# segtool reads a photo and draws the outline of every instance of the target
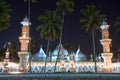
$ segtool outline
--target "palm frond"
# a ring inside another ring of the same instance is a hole
[[[41,38],[44,38],[46,40],[53,40],[57,38],[58,36],[59,38],[60,31],[60,27],[62,20],[59,16],[57,16],[55,11],[45,10],[45,15],[40,15],[38,19],[42,22],[41,23],[36,29],[36,30],[40,30],[40,34]]]
[[[57,10],[59,12],[62,14],[63,12],[65,14],[73,12],[74,8],[74,4],[73,0],[58,0],[60,1],[56,2]]]
[[[83,13],[83,18],[80,19],[80,21],[83,25],[83,27],[87,33],[88,32],[93,33],[92,31],[99,30],[101,29],[99,27],[103,19],[103,17],[104,16],[100,15],[100,10],[97,9],[96,6],[95,6],[91,3],[92,4],[88,4],[86,8],[81,10],[82,15]]]
[[[3,0],[0,0],[0,31],[8,28],[9,24],[10,18],[9,12],[12,10],[9,8],[10,6],[6,4]]]
[[[116,29],[116,32],[119,32],[120,30],[120,17],[118,17],[115,22],[114,25]]]

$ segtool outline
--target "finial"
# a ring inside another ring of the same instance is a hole
[[[42,48],[42,44],[41,43],[40,48]]]
[[[23,20],[24,21],[29,22],[29,19],[27,18],[27,14]]]
[[[58,47],[62,48],[64,46],[60,43],[59,43]]]
[[[90,54],[90,61],[93,61],[93,54]]]
[[[80,51],[81,52],[80,44],[79,46],[78,44],[78,48]]]
[[[103,19],[102,25],[107,25],[107,22]]]
[[[78,45],[79,50],[80,49],[80,45]]]
[[[107,21],[106,15],[102,15],[103,21],[102,20],[102,25],[107,25],[106,19]]]

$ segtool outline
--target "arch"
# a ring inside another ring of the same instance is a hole
[[[42,70],[42,66],[39,65],[38,67],[38,71],[40,74]]]
[[[36,65],[34,68],[34,72],[37,73],[38,71],[38,69]]]
[[[45,66],[42,66],[41,72],[44,73]]]
[[[88,71],[93,72],[91,70],[92,68],[89,64],[88,66]]]
[[[2,72],[2,65],[0,63],[0,72]]]
[[[53,74],[55,66],[52,66],[51,71]]]
[[[65,67],[65,71],[68,72],[70,72],[70,65],[67,64]]]
[[[83,67],[83,72],[87,72],[88,70],[87,66],[85,64]]]
[[[32,66],[31,69],[32,73],[36,72],[35,71],[35,66]]]
[[[52,66],[47,66],[46,71],[47,73],[51,73],[52,68],[50,67]]]
[[[56,68],[56,72],[60,72],[61,71],[60,66],[57,66]]]
[[[91,71],[94,72],[95,72],[95,68],[94,64],[91,68]]]
[[[100,72],[101,72],[101,66],[97,66],[97,71]]]
[[[78,66],[75,66],[74,69],[75,72],[78,72],[79,70]]]
[[[120,72],[120,67],[118,65],[118,72]]]
[[[82,72],[83,70],[83,68],[80,64],[78,72]]]

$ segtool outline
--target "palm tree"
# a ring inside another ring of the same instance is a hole
[[[8,5],[2,0],[0,0],[0,31],[4,30],[4,29],[8,28],[10,19],[9,11],[10,13],[11,9],[9,9],[9,5]]]
[[[57,9],[56,12],[60,13],[60,14],[62,17],[62,22],[60,34],[60,38],[59,45],[61,45],[62,41],[62,36],[63,36],[62,32],[63,30],[64,18],[67,13],[72,13],[74,9],[74,4],[73,0],[59,0],[56,4],[57,5]],[[60,51],[61,46],[59,46],[59,49],[56,62],[55,61],[55,65],[54,72],[55,72],[58,59],[58,58]]]
[[[100,14],[100,10],[97,9],[96,6],[95,7],[92,3],[88,5],[87,4],[87,8],[81,10],[81,14],[82,13],[84,17],[80,19],[80,22],[83,23],[83,28],[84,28],[86,32],[90,32],[91,36],[92,34],[93,42],[93,50],[95,65],[95,72],[97,72],[96,61],[96,54],[95,51],[96,53],[95,48],[95,37],[94,39],[95,35],[95,31],[98,30],[100,30],[100,27],[99,27],[101,23],[101,22],[103,19],[102,20],[103,16],[101,15]]]
[[[46,54],[48,54],[49,50],[49,42],[54,40],[60,36],[60,31],[61,17],[57,16],[55,11],[46,10],[45,13],[45,15],[43,15],[39,16],[39,20],[43,23],[41,24],[35,29],[40,30],[41,30],[40,34],[41,38],[43,38],[48,41],[47,45],[47,49]],[[45,74],[46,66],[47,58],[46,56],[45,64],[45,68],[44,72]]]
[[[116,32],[120,31],[120,15],[116,20],[115,24],[114,25],[116,28]]]

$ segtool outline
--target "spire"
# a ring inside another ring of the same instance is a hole
[[[42,44],[41,43],[40,48],[42,48]]]
[[[107,25],[107,22],[103,19],[102,25]]]
[[[28,22],[29,22],[29,20],[26,15],[24,19],[22,20]]]
[[[46,57],[46,55],[43,49],[42,50],[42,45],[41,45],[38,53],[37,54],[38,57]]]
[[[79,46],[78,44],[78,48],[80,51],[81,52],[80,44]]]
[[[41,43],[40,48],[38,53],[44,52],[42,48],[42,44]]]
[[[93,54],[90,54],[90,61],[93,61]]]
[[[97,59],[100,63],[102,60],[101,54],[99,54],[97,58]]]
[[[82,53],[80,47],[80,45],[78,45],[78,49],[76,53],[78,53],[76,54]]]

